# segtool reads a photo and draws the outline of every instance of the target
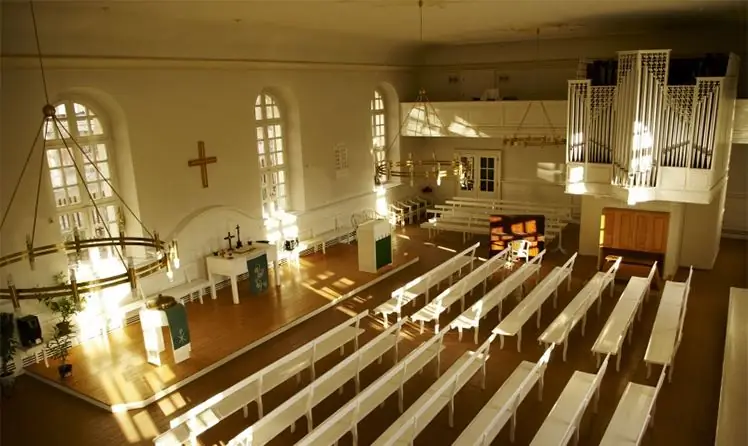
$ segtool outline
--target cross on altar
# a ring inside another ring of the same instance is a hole
[[[214,156],[208,157],[205,156],[205,145],[203,141],[198,141],[198,159],[188,160],[188,167],[194,167],[199,166],[201,170],[201,175],[203,189],[208,187],[208,179],[207,164],[217,163],[217,157]]]
[[[235,236],[232,235],[229,231],[227,237],[223,238],[228,242],[228,249],[231,250],[232,248],[231,241]]]

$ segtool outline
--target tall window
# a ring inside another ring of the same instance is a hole
[[[54,198],[58,214],[58,220],[62,234],[68,239],[72,238],[74,229],[77,228],[82,238],[107,237],[106,226],[114,237],[119,234],[119,207],[110,185],[114,184],[113,171],[108,149],[110,142],[99,117],[87,106],[75,102],[67,101],[56,105],[56,115],[60,122],[60,132],[51,120],[45,124],[46,153]]]
[[[375,163],[378,164],[386,159],[387,142],[387,138],[385,120],[385,115],[386,111],[383,96],[379,90],[375,90],[373,99],[371,101],[371,113],[372,135],[372,151]]]
[[[284,124],[278,103],[275,97],[267,93],[262,93],[257,97],[255,111],[257,145],[261,182],[261,194],[264,218],[271,217],[277,210],[286,210],[288,193],[287,167],[288,167],[284,141],[285,133]]]

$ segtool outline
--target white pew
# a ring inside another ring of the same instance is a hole
[[[656,273],[657,263],[654,263],[647,278],[639,277],[631,277],[627,285],[596,340],[591,350],[595,355],[598,366],[600,362],[600,355],[616,355],[616,371],[620,371],[620,363],[621,359],[620,350],[622,346],[623,340],[627,332],[630,344],[633,331],[633,323],[637,313],[641,316],[641,310],[643,301],[649,293],[652,279]]]
[[[497,203],[507,205],[527,205],[545,208],[556,209],[568,209],[572,206],[568,204],[546,203],[530,203],[523,201],[516,201],[500,199],[490,198],[464,197],[453,197],[452,200],[457,202],[476,203],[484,203],[493,204]]]
[[[524,360],[513,372],[453,444],[453,446],[489,446],[507,422],[511,421],[510,437],[513,442],[516,428],[516,417],[519,406],[535,385],[539,382],[539,399],[543,400],[542,395],[545,370],[549,361],[554,346],[550,346],[536,364]]]
[[[344,223],[340,223],[339,218],[341,214],[334,216],[334,224],[332,229],[317,233],[313,229],[309,229],[300,234],[298,252],[310,250],[316,253],[319,245],[324,255],[326,253],[326,247],[339,241],[343,241],[347,243],[354,239],[356,235],[356,231],[349,225]]]
[[[398,358],[398,353],[397,349],[401,327],[408,319],[403,319],[397,323],[391,326],[374,339],[363,346],[354,354],[348,357],[279,406],[235,437],[230,444],[236,444],[258,446],[267,444],[290,426],[291,432],[295,431],[296,421],[302,417],[306,418],[308,431],[312,431],[313,423],[312,411],[315,407],[338,389],[342,394],[343,387],[349,380],[354,380],[356,393],[360,393],[360,372],[377,360],[380,360],[387,351],[394,348],[395,364]]]
[[[530,261],[524,264],[481,298],[449,324],[449,328],[458,330],[460,340],[465,329],[474,329],[474,339],[476,344],[478,344],[479,325],[481,319],[493,309],[498,306],[498,312],[499,322],[501,319],[503,300],[518,288],[522,291],[525,282],[534,274],[537,281],[545,251],[543,251]]]
[[[596,375],[579,371],[575,371],[567,383],[553,407],[534,437],[530,446],[566,446],[573,436],[576,444],[579,439],[579,426],[590,402],[594,399],[593,411],[597,413],[600,391],[600,385],[608,365],[609,358],[607,355]]]
[[[625,445],[636,446],[640,444],[646,432],[648,426],[652,426],[655,409],[656,399],[663,385],[668,368],[664,366],[656,387],[629,382],[604,433],[600,446],[620,446]]]
[[[674,358],[681,341],[683,326],[685,318],[693,268],[691,267],[687,280],[683,282],[667,281],[662,292],[658,309],[644,358],[647,368],[647,378],[649,378],[652,364],[669,367],[669,381],[671,381],[674,367]]]
[[[154,444],[161,446],[195,443],[196,437],[226,418],[243,408],[245,417],[248,417],[248,405],[257,401],[258,416],[263,417],[263,395],[294,376],[300,381],[300,372],[308,367],[312,381],[316,376],[315,363],[336,350],[340,350],[342,355],[346,343],[354,341],[354,349],[358,350],[358,336],[365,331],[360,328],[360,321],[369,314],[367,310],[332,329],[273,363],[244,379],[227,389],[170,421],[170,429],[154,439]]]
[[[479,369],[483,370],[482,388],[485,389],[486,367],[492,336],[475,352],[470,351],[466,352],[417,400],[374,442],[374,446],[389,446],[397,444],[412,445],[418,435],[426,428],[445,406],[449,405],[449,426],[454,427],[454,397]]]
[[[203,301],[203,296],[210,287],[210,281],[206,278],[199,278],[197,262],[189,262],[174,272],[173,279],[170,281],[165,273],[157,275],[154,279],[166,286],[157,292],[152,292],[147,296],[146,300],[155,298],[159,295],[172,296],[178,301],[184,303],[192,301],[196,296],[202,305]],[[141,293],[143,292],[141,287]]]
[[[597,314],[600,314],[602,294],[606,287],[610,287],[611,298],[613,296],[615,275],[620,265],[621,257],[605,272],[598,272],[586,283],[584,287],[544,331],[538,338],[539,342],[547,345],[554,344],[563,344],[563,361],[566,361],[569,332],[582,320],[581,332],[584,337],[586,322],[587,312],[594,302],[597,301]]]
[[[378,406],[383,405],[387,398],[394,393],[398,391],[398,406],[401,414],[403,410],[403,400],[404,384],[421,370],[433,359],[437,359],[436,369],[438,374],[440,366],[440,353],[443,348],[442,342],[446,329],[423,343],[404,358],[396,365],[384,374],[297,443],[296,446],[317,445],[329,445],[334,444],[347,433],[351,432],[353,436],[353,445],[357,446],[358,436],[358,423],[374,410]],[[229,443],[229,446],[248,446],[250,443]]]
[[[411,320],[420,322],[420,333],[423,333],[425,321],[435,321],[435,332],[439,332],[439,317],[444,311],[448,311],[451,306],[459,299],[461,302],[461,312],[465,310],[464,306],[465,302],[465,295],[472,292],[474,288],[483,282],[483,293],[485,294],[488,279],[498,271],[505,270],[511,251],[510,247],[506,249],[490,258],[456,283],[443,291],[430,303],[414,314],[410,316]]]
[[[730,292],[725,341],[724,357],[715,446],[723,446],[744,445],[748,444],[748,404],[748,381],[746,377],[748,373],[748,289],[731,288]]]
[[[504,348],[504,336],[517,336],[517,350],[521,352],[522,328],[526,324],[533,314],[537,314],[536,324],[539,329],[542,313],[542,304],[552,295],[554,296],[553,305],[555,309],[557,305],[558,288],[565,279],[567,282],[567,292],[571,288],[571,276],[577,255],[576,253],[564,263],[561,267],[554,267],[552,271],[539,283],[535,287],[494,329],[493,333],[500,336],[500,348]]]
[[[435,286],[438,288],[442,281],[449,279],[451,286],[454,273],[460,274],[463,267],[470,265],[470,269],[472,272],[474,265],[476,249],[480,246],[480,241],[471,246],[424,274],[412,280],[403,286],[392,292],[390,299],[382,304],[375,308],[374,313],[381,314],[384,320],[384,325],[387,327],[389,314],[396,313],[400,318],[402,308],[422,294],[424,294],[426,303],[428,304],[430,289]]]
[[[444,204],[463,209],[485,209],[497,214],[497,211],[509,214],[519,215],[528,214],[541,214],[550,217],[556,217],[569,220],[571,213],[571,207],[555,207],[549,206],[539,203],[523,203],[498,201],[492,202],[481,202],[463,201],[456,198],[451,200],[446,200]]]

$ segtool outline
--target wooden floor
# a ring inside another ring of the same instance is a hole
[[[362,298],[347,300],[342,311],[336,308],[325,312],[188,385],[169,397],[144,409],[124,414],[109,414],[28,377],[19,377],[14,396],[2,401],[1,435],[2,445],[37,445],[55,444],[102,445],[152,444],[151,438],[168,427],[167,421],[292,350],[296,346],[344,320],[347,313],[372,308],[386,299],[392,289],[449,257],[450,252],[437,246],[425,244],[420,229],[405,232],[410,238],[407,252],[422,259],[418,264],[368,290]],[[658,402],[654,428],[645,436],[644,445],[706,446],[714,443],[729,286],[746,287],[747,247],[744,241],[725,240],[713,271],[694,271],[683,341],[677,357],[673,382],[665,385]],[[445,411],[417,438],[417,445],[450,445],[522,359],[536,361],[543,351],[535,340],[540,331],[528,323],[521,354],[517,352],[512,341],[502,350],[494,347],[488,365],[487,389],[482,391],[477,377],[456,396],[455,428],[448,428]],[[547,369],[543,402],[528,397],[519,410],[516,446],[527,446],[574,370],[595,371],[595,361],[589,350],[616,301],[605,297],[601,317],[590,316],[586,336],[582,338],[578,330],[572,334],[568,360],[565,364],[556,356]],[[646,380],[643,357],[658,303],[657,295],[645,305],[642,321],[636,325],[632,346],[626,345],[620,373],[610,368],[604,380],[598,414],[586,416],[581,427],[580,445],[597,445],[628,381],[653,384],[655,379]],[[594,272],[595,258],[580,257],[575,268],[571,293],[562,291],[557,309],[546,306],[541,327],[547,326]],[[360,444],[370,444],[398,415],[392,397],[383,409],[376,410],[359,426]],[[251,410],[249,419],[237,413],[199,438],[203,444],[212,445],[228,440],[255,421]],[[474,348],[471,335],[458,342],[456,332],[447,336],[442,365],[444,370],[465,351]],[[315,409],[315,419],[318,424],[353,396],[353,388],[348,384],[343,395],[333,395]],[[434,381],[433,373],[425,373],[406,385],[406,408]],[[264,405],[269,411],[299,389],[292,380],[269,393]],[[417,326],[409,327],[400,354],[404,355],[429,335],[418,336]],[[365,371],[361,385],[368,385],[392,364],[386,360],[381,366],[375,364]],[[290,445],[306,434],[302,422],[295,435],[287,431],[271,444]],[[448,233],[437,240],[442,247],[458,249],[462,246],[458,235]],[[373,338],[381,328],[380,322],[370,317],[364,339]],[[559,264],[568,257],[557,253],[548,257],[544,270]],[[322,361],[320,373],[340,360],[336,354]],[[564,233],[564,243],[569,250],[576,242],[575,233]],[[510,444],[506,428],[493,444]],[[486,338],[493,324],[481,331],[481,341]],[[683,280],[686,274],[681,270],[675,280]],[[453,310],[442,322],[457,316]],[[620,284],[616,291],[616,298],[624,287]],[[350,444],[349,435],[340,444]],[[479,292],[471,300],[479,299]]]
[[[362,287],[411,260],[406,243],[395,240],[393,265],[382,269],[377,275],[358,271],[356,245],[342,244],[331,247],[326,255],[319,254],[303,257],[298,264],[281,266],[281,288],[270,287],[268,291],[260,295],[251,295],[246,282],[239,282],[240,305],[233,304],[230,286],[218,291],[216,301],[206,295],[202,304],[197,301],[187,304],[189,325],[191,330],[192,353],[190,359],[175,365],[170,347],[162,354],[163,365],[158,367],[147,363],[142,332],[139,322],[112,332],[107,336],[93,339],[71,349],[70,361],[74,366],[74,376],[60,381],[55,363],[48,367],[41,362],[26,369],[31,374],[64,387],[108,408],[120,405],[144,402],[158,393],[220,362],[231,355],[327,304],[332,300]]]

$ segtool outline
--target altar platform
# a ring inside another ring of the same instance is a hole
[[[73,377],[59,380],[56,361],[51,361],[48,368],[41,362],[25,368],[28,375],[105,410],[116,413],[145,407],[176,391],[189,383],[328,309],[338,306],[346,300],[415,263],[420,259],[407,253],[407,243],[395,243],[392,264],[374,274],[357,271],[357,245],[340,244],[328,249],[326,254],[317,254],[301,257],[297,266],[292,264],[283,265],[279,276],[280,288],[271,286],[264,294],[252,295],[247,280],[239,282],[239,305],[233,303],[230,286],[219,289],[216,300],[212,300],[209,293],[204,296],[204,304],[194,301],[186,305],[191,335],[192,352],[189,359],[176,365],[170,348],[162,354],[162,366],[148,364],[140,323],[134,323],[87,341],[71,349],[69,361],[74,365]]]

